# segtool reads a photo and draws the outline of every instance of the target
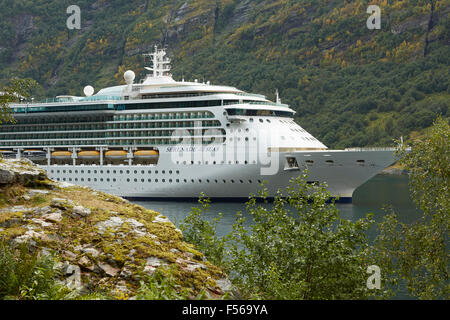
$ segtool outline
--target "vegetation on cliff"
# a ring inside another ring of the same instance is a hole
[[[27,77],[37,80],[40,85],[33,92],[35,98],[65,94],[82,95],[82,88],[89,83],[97,89],[123,81],[123,72],[128,69],[135,70],[138,79],[144,76],[142,53],[150,51],[155,43],[167,45],[173,61],[175,78],[209,80],[214,84],[229,84],[251,92],[262,93],[273,99],[277,87],[283,101],[295,109],[300,124],[330,147],[343,147],[389,145],[395,137],[414,138],[430,126],[438,114],[448,117],[449,100],[449,71],[450,5],[447,0],[368,1],[258,0],[241,0],[103,1],[78,0],[77,4],[81,9],[81,30],[70,30],[66,27],[68,0],[54,2],[5,0],[0,3],[0,78]],[[369,30],[366,25],[368,6],[374,4],[381,8],[381,30]]]

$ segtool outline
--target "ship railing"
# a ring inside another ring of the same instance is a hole
[[[123,98],[119,96],[112,96],[100,95],[102,96],[81,97],[67,98],[69,97],[59,98],[47,98],[43,100],[37,101],[33,101],[33,102],[22,100],[18,102],[14,102],[13,104],[18,104],[23,105],[41,103],[51,103],[72,102],[79,102],[96,101],[100,101],[123,100]]]
[[[248,93],[243,92],[245,93],[238,92],[240,93],[236,93],[236,95],[243,96],[248,96],[261,98],[266,99],[266,96],[260,94]]]
[[[360,152],[363,151],[394,151],[397,149],[393,147],[355,147],[353,148],[345,148],[345,151],[356,151]]]

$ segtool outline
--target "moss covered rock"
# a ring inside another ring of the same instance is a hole
[[[26,161],[10,161],[2,161],[0,169],[4,172],[13,172],[14,178],[0,185],[0,239],[4,239],[12,245],[25,242],[34,250],[43,250],[56,253],[60,260],[60,266],[63,276],[62,281],[72,282],[75,273],[79,275],[78,288],[90,292],[105,292],[113,296],[126,291],[127,296],[133,297],[139,289],[142,282],[156,272],[168,275],[175,280],[180,291],[188,292],[190,297],[194,297],[203,291],[207,296],[216,298],[224,295],[223,284],[226,278],[221,269],[208,262],[202,253],[196,250],[194,246],[183,241],[183,234],[167,218],[156,212],[131,203],[125,199],[83,187],[59,183],[47,179],[45,172]]]

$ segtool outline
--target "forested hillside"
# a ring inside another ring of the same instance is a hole
[[[429,127],[438,114],[448,117],[450,102],[449,68],[450,52],[450,0],[361,1],[325,0],[119,0],[0,0],[0,79],[5,80],[15,76],[33,78],[40,84],[33,94],[36,98],[66,94],[82,95],[82,88],[89,83],[97,89],[122,82],[124,70],[133,69],[140,79],[144,74],[142,53],[149,52],[154,44],[167,45],[172,60],[174,78],[209,80],[214,84],[232,85],[247,91],[264,94],[273,99],[278,88],[282,101],[296,110],[299,123],[329,147],[373,146],[392,145],[392,138],[410,138],[421,134],[424,128]],[[68,6],[73,4],[81,7],[81,30],[69,30],[66,25]],[[366,22],[370,15],[366,11],[371,3],[381,7],[381,30],[368,30]]]

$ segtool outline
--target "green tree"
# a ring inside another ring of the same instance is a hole
[[[386,216],[380,226],[380,233],[375,242],[374,248],[377,262],[380,266],[387,285],[393,290],[398,289],[398,285],[403,282],[412,296],[422,299],[450,299],[448,239],[450,203],[449,184],[450,170],[449,125],[447,120],[439,118],[425,136],[413,144],[410,152],[404,148],[398,151],[402,157],[400,161],[410,173],[410,188],[413,199],[418,207],[423,211],[423,215],[418,221],[411,225],[399,222],[394,211]]]
[[[29,93],[32,87],[36,85],[36,81],[29,79],[12,79],[8,84],[4,85],[0,84],[0,124],[4,122],[14,122],[9,105],[11,103],[17,102],[21,99],[25,99],[29,97]]]
[[[270,206],[258,203],[256,197],[251,197],[247,205],[247,210],[254,222],[248,231],[244,226],[245,219],[242,214],[238,213],[236,222],[230,235],[225,238],[218,238],[214,236],[213,226],[205,227],[203,223],[198,222],[198,210],[193,213],[196,217],[194,228],[184,228],[188,238],[192,241],[204,252],[208,252],[215,241],[203,241],[203,239],[215,239],[223,250],[221,266],[227,270],[232,281],[244,298],[283,299],[358,299],[370,297],[371,293],[366,286],[369,247],[366,232],[373,222],[371,216],[353,222],[340,218],[338,210],[333,201],[329,202],[331,195],[323,186],[307,184],[306,174],[293,180],[288,188],[279,193]],[[263,189],[259,195],[260,199],[267,197],[267,190]],[[209,231],[206,237],[198,237],[202,230]],[[188,218],[184,223],[189,223],[193,218]],[[203,228],[195,228],[195,225]]]

